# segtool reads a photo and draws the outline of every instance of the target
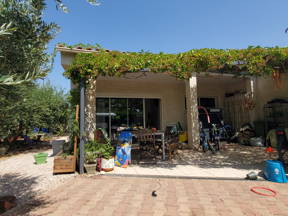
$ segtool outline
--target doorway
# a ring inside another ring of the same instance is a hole
[[[109,135],[112,139],[116,138],[117,131],[122,128],[153,128],[160,129],[160,99],[144,98],[108,98],[105,97],[101,98],[96,98],[96,127],[104,129]]]

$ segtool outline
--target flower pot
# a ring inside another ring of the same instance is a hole
[[[39,153],[35,155],[34,154],[35,163],[37,164],[41,164],[46,163],[48,155],[48,153]]]
[[[95,174],[96,172],[96,168],[97,164],[96,163],[94,164],[84,164],[85,169],[88,175],[89,174]]]
[[[75,172],[76,166],[76,157],[74,155],[70,155],[68,156],[64,156],[66,157],[60,156],[55,156],[54,159],[53,173],[55,174],[58,173],[68,173]]]
[[[101,170],[101,158],[97,158],[96,160],[97,162],[96,171],[100,172]]]
[[[102,158],[101,161],[101,169],[106,172],[110,172],[110,171],[114,170],[114,157],[113,157],[109,159],[106,159]]]
[[[3,155],[5,155],[7,152],[9,148],[9,146],[7,145],[3,145],[1,146],[0,147],[0,156]]]

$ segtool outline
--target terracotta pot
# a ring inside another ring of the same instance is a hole
[[[97,158],[96,161],[97,162],[96,171],[100,172],[101,170],[101,158]]]

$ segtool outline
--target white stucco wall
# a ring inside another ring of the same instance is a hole
[[[246,79],[240,78],[229,77],[225,77],[221,76],[223,77],[199,77],[198,79],[198,83],[197,87],[198,97],[211,97],[216,98],[216,107],[219,108],[224,108],[225,95],[226,93],[230,93],[238,91],[245,91],[246,87]]]
[[[264,117],[263,106],[269,101],[276,98],[284,98],[288,99],[288,74],[282,74],[281,77],[281,86],[280,88],[276,86],[276,82],[271,77],[257,78],[256,81],[255,90],[256,90],[255,94],[256,102],[256,120],[263,120]]]

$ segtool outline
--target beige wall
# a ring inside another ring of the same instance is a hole
[[[216,104],[217,108],[224,108],[225,96],[226,93],[230,93],[238,91],[245,91],[246,87],[245,85],[247,79],[228,77],[220,76],[222,77],[199,77],[197,87],[198,97],[212,97],[216,98]]]
[[[161,106],[160,110],[161,116],[161,129],[164,130],[167,124],[180,122],[183,127],[186,128],[185,99],[185,86],[184,81],[179,81],[172,79],[167,78],[167,75],[157,75],[156,74],[156,79],[125,79],[119,78],[114,79],[100,78],[97,80],[97,84],[96,91],[97,97],[117,97],[140,98],[159,98],[161,101]]]
[[[97,97],[119,97],[142,98],[157,98],[161,99],[161,129],[165,129],[166,124],[180,122],[182,126],[186,129],[187,125],[185,105],[185,82],[176,80],[175,78],[162,74],[149,74],[148,76],[137,79],[133,79],[133,77],[128,77],[130,79],[120,78],[99,77],[97,81]],[[229,93],[237,91],[245,91],[246,89],[247,79],[239,79],[228,77],[215,78],[211,77],[207,78],[199,77],[197,79],[197,89],[198,97],[215,97],[217,102],[216,107],[224,109],[225,93]],[[137,74],[132,76],[137,77]]]
[[[277,87],[275,81],[271,78],[273,77],[257,78],[256,81],[255,89],[256,107],[256,120],[263,120],[264,118],[263,106],[269,101],[276,98],[284,98],[288,99],[288,74],[283,74],[285,75],[281,75],[281,88]]]

